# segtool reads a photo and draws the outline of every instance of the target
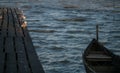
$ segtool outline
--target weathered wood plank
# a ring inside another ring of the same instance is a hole
[[[0,8],[0,14],[2,14],[2,8]]]
[[[1,37],[1,32],[3,19],[3,11],[1,7],[0,10],[0,35]]]
[[[85,57],[90,61],[112,61],[112,57],[108,56],[104,54],[90,54],[87,56]]]
[[[26,47],[26,52],[27,50],[28,57],[32,71],[34,73],[44,73],[44,71],[42,67],[42,65],[41,65],[36,53],[32,43],[31,39],[30,39],[26,37],[25,39],[24,37],[24,43]]]
[[[5,36],[7,36],[7,30],[8,22],[8,18],[7,9],[5,7],[3,10],[3,22],[1,31],[1,35],[4,37]]]
[[[15,44],[16,50],[18,61],[18,69],[19,73],[32,73],[30,71],[29,62],[27,58],[26,52],[25,49],[22,38],[18,37],[20,38],[15,38]]]
[[[5,53],[0,53],[0,73],[4,73],[4,72],[5,68],[4,70],[5,66]]]
[[[13,38],[12,37],[8,37],[7,39],[6,37],[5,46],[5,51],[7,54],[6,68],[6,69],[5,73],[17,73],[17,69],[16,56],[14,45]]]
[[[4,73],[5,63],[5,53],[3,51],[4,43],[3,45],[4,41],[4,38],[3,37],[0,37],[0,73]],[[2,16],[3,12],[1,7],[0,10],[0,36],[1,36],[1,32],[2,24],[3,14]]]
[[[16,14],[15,9],[12,9],[13,19],[14,19],[14,23],[16,34],[17,37],[23,37],[24,36],[23,33],[22,29],[20,25]]]
[[[111,59],[113,57],[109,56],[105,55],[107,54],[88,54],[90,55],[86,56],[86,58],[97,59]]]
[[[27,27],[23,27],[25,28],[22,28],[24,35],[24,42],[26,50],[27,56],[28,54],[28,59],[30,63],[30,66],[32,70],[32,73],[44,73],[44,71],[41,65],[36,53],[32,43],[32,41],[30,37],[28,32]],[[17,14],[19,21],[20,25],[24,24],[23,23],[22,20],[19,20],[22,18],[18,17],[20,16],[18,15],[22,13],[18,10],[20,9],[16,9],[16,12],[20,12],[18,13]]]
[[[15,36],[15,30],[13,22],[14,20],[12,16],[12,14],[11,9],[8,9],[8,36],[13,36],[11,37]]]
[[[22,27],[22,25],[26,25],[25,20],[20,16],[25,16],[21,13],[23,12],[20,12],[20,10],[16,8],[17,9],[15,9],[18,20],[23,32],[24,36],[25,37],[29,36],[29,34],[27,28],[28,27]],[[18,13],[17,14],[17,12],[18,12]]]
[[[13,37],[6,37],[5,46],[5,52],[8,53],[12,53],[13,54],[15,52],[14,49]]]
[[[4,38],[2,37],[0,37],[0,53],[3,52],[4,46]]]
[[[24,18],[23,18],[19,15],[23,15],[21,11],[20,10],[15,8],[16,9],[12,8],[0,8],[0,15],[2,12],[2,20],[0,20],[0,73],[45,73],[39,60],[36,53],[32,43],[32,41],[29,35],[27,28],[25,26],[24,28],[20,26],[23,24]]]
[[[3,11],[0,7],[0,28],[1,30],[1,25],[3,18]]]

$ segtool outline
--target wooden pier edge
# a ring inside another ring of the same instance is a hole
[[[6,8],[2,7],[1,9],[0,7],[0,73],[45,73],[41,64],[35,51],[35,49],[33,45],[32,41],[27,29],[26,25],[25,18],[21,10],[17,8]]]

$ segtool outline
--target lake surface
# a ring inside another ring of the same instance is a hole
[[[7,4],[11,5],[14,4],[23,10],[24,14],[27,18],[28,25],[28,29],[34,45],[37,53],[46,73],[85,73],[82,58],[82,54],[85,49],[88,45],[92,39],[96,37],[96,24],[100,25],[99,26],[99,39],[101,43],[102,43],[108,48],[116,54],[120,55],[120,16],[119,1],[113,4],[112,0],[107,1],[109,2],[104,2],[104,0],[100,0],[100,2],[95,1],[97,0],[91,0],[94,2],[90,2],[89,0],[85,0],[79,2],[79,0],[75,0],[74,2],[71,0],[70,1],[64,0],[36,0],[36,2],[32,2],[32,0],[28,3],[18,3],[20,2],[14,3],[1,3],[2,5]],[[81,3],[85,3],[85,5],[83,4]],[[112,6],[114,5],[115,7]]]

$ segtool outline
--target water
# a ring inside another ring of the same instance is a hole
[[[28,29],[34,45],[37,53],[46,73],[85,73],[82,58],[82,54],[83,52],[90,42],[95,36],[95,30],[96,24],[99,24],[99,40],[108,48],[116,54],[120,55],[120,33],[120,17],[119,4],[118,2],[118,6],[116,3],[116,8],[113,8],[113,3],[109,2],[113,0],[110,0],[104,3],[104,0],[100,0],[100,2],[95,1],[97,0],[91,0],[95,2],[88,1],[90,2],[88,3],[85,2],[86,0],[79,2],[79,0],[75,0],[74,2],[71,0],[69,2],[66,0],[43,0],[45,1],[39,0],[41,2],[37,3],[38,2],[32,3],[16,3],[17,6],[21,8],[24,12],[24,13],[27,18],[28,25]],[[81,3],[85,3],[85,5],[83,4]],[[90,6],[86,6],[90,4]]]

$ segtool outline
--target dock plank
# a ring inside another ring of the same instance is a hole
[[[19,23],[20,26],[25,25],[25,20],[20,16],[24,16],[21,11],[17,8],[15,9],[16,13]],[[29,35],[27,28],[28,27],[21,27],[24,35],[24,37],[30,36]]]
[[[8,27],[7,29],[8,23],[8,18],[7,9],[5,8],[3,8],[3,21],[2,25],[1,34],[3,37],[7,36],[7,31]]]
[[[0,9],[0,29],[1,29],[3,17],[3,11],[1,7]]]
[[[3,52],[4,46],[4,38],[0,37],[0,53]]]
[[[15,9],[12,9],[13,19],[14,19],[14,23],[16,34],[17,37],[23,37],[24,36],[23,33],[22,29],[19,23],[19,21],[17,17]]]
[[[1,32],[3,19],[3,11],[1,7],[0,10],[0,35],[1,37]]]
[[[25,49],[22,38],[18,37],[20,38],[15,38],[15,44],[16,50],[18,61],[18,69],[20,73],[31,73],[30,70],[29,64],[26,53]]]
[[[0,53],[0,73],[4,73],[5,67],[5,53]]]
[[[0,17],[2,14],[2,19],[0,19],[0,73],[45,73],[41,64],[39,60],[33,45],[31,38],[29,34],[26,25],[25,27],[21,27],[21,26],[25,20],[22,16],[23,16],[23,15],[22,11],[17,8],[0,8]]]
[[[17,67],[16,56],[14,48],[15,50],[14,46],[13,39],[12,37],[8,37],[7,39],[6,37],[5,46],[5,51],[7,54],[6,68],[6,72],[4,73],[17,73]]]
[[[34,47],[32,43],[31,39],[30,39],[26,37],[25,39],[24,37],[24,43],[26,47],[27,55],[28,53],[28,58],[30,62],[30,67],[31,65],[32,71],[34,73],[44,73],[44,71],[42,67],[42,65],[41,65],[36,53],[35,52],[34,48],[33,50]]]
[[[15,31],[13,21],[14,21],[12,15],[11,9],[8,9],[8,36],[15,36]]]

